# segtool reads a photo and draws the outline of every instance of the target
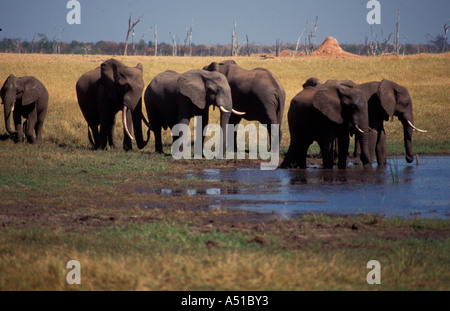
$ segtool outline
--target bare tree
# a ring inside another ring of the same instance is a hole
[[[275,56],[278,57],[279,57],[279,56],[281,49],[281,44],[280,39],[277,39],[276,42],[275,50],[276,50]]]
[[[236,20],[234,23],[234,27],[232,33],[232,41],[231,52],[231,56],[236,56],[237,45],[236,40]]]
[[[308,36],[307,34],[305,37],[304,45],[305,49],[305,54],[308,55],[309,55],[309,51],[307,42]],[[306,35],[308,32],[308,26],[309,22],[307,21],[306,20],[305,31],[306,29]]]
[[[187,32],[184,42],[183,50],[184,54],[185,57],[187,54],[190,56],[192,56],[192,40],[193,26],[194,22],[192,19],[192,23],[190,27],[191,28],[188,28]],[[187,45],[188,43],[189,50],[189,54],[187,52]]]
[[[444,28],[444,34],[443,43],[442,52],[445,53],[446,51],[446,43],[448,30],[450,29],[450,26],[447,26],[447,23],[446,23],[443,28]]]
[[[155,51],[154,56],[157,56],[158,45],[157,34],[157,27],[155,23],[154,27],[154,31],[155,47]]]
[[[310,40],[309,52],[312,53],[314,49],[316,34],[318,23],[318,15],[316,15],[315,23],[314,26],[313,30],[311,30]]]
[[[193,30],[194,24],[194,20],[192,20],[192,22],[191,26],[189,30],[189,56],[192,56],[192,40]]]
[[[172,35],[172,33],[169,33],[170,38],[171,36],[172,42],[172,56],[177,56],[177,53],[178,49],[176,39],[176,35]]]
[[[247,50],[247,54],[250,58],[251,53],[250,55],[249,41],[248,34],[246,34],[246,40]]]
[[[130,13],[129,17],[127,34],[126,38],[125,43],[124,55],[127,55],[128,42],[130,35],[133,31],[135,27],[138,23],[142,21],[143,15],[138,18],[135,22],[132,22],[132,15],[131,4],[130,6]]]
[[[144,37],[150,30],[151,32],[152,27],[151,27],[147,29],[142,35],[139,40],[138,45],[139,46],[144,39]],[[136,56],[136,52],[137,52],[135,49],[135,54]]]
[[[61,43],[62,37],[62,33],[64,29],[62,28],[60,28],[58,35],[54,41],[55,45],[54,53],[56,54],[60,54]]]
[[[396,27],[396,34],[394,40],[394,52],[397,56],[399,53],[400,46],[399,42],[399,38],[400,22],[400,6],[398,9],[398,13]]]
[[[31,53],[34,53],[34,45],[36,34],[35,32],[32,38],[31,45]]]
[[[293,55],[295,57],[297,53],[299,46],[301,38],[305,32],[307,27],[307,25],[305,25],[305,27],[302,32],[298,38],[296,45],[295,51]]]
[[[389,37],[385,37],[383,32],[381,29],[381,35],[383,38],[383,39],[382,43],[378,42],[379,45],[382,50],[382,54],[387,54],[389,53],[388,49],[389,49],[388,41],[389,43],[391,36],[392,38],[393,33],[391,33],[387,36]],[[399,52],[398,52],[396,52],[397,56]],[[398,46],[398,51],[399,51],[399,47]]]

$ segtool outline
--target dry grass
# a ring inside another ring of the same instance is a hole
[[[427,129],[429,133],[415,135],[414,140],[416,152],[449,152],[449,126],[450,106],[448,102],[450,86],[450,53],[442,55],[427,55],[368,57],[345,59],[305,57],[261,60],[257,58],[234,58],[238,64],[249,69],[257,67],[267,68],[280,78],[286,92],[286,103],[285,116],[282,128],[284,135],[281,143],[282,151],[287,149],[289,142],[289,132],[286,118],[290,101],[301,89],[301,84],[308,78],[313,76],[325,81],[329,79],[350,79],[359,83],[387,78],[409,88],[414,104],[415,122],[417,127]],[[11,72],[18,76],[27,75],[34,75],[46,85],[50,94],[49,110],[44,129],[44,139],[59,145],[88,145],[87,134],[87,127],[77,104],[74,84],[83,73],[100,65],[108,56],[38,55],[0,54],[0,81],[4,81]],[[144,80],[147,85],[158,73],[167,70],[184,71],[201,68],[213,61],[219,61],[224,58],[200,57],[130,57],[117,56],[115,57],[131,66],[141,61],[144,67]],[[402,146],[402,133],[399,121],[386,124],[389,143]],[[219,111],[211,111],[211,122],[219,123]],[[164,144],[169,145],[172,139],[168,130],[164,135]],[[443,148],[428,150],[431,142]],[[0,129],[4,127],[4,120],[0,117]],[[151,143],[148,149],[153,151],[153,143]],[[117,132],[120,138],[122,134],[120,128]],[[118,117],[117,128],[121,126]]]

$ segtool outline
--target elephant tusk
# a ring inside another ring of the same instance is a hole
[[[230,113],[230,111],[226,110],[223,106],[219,106],[219,109],[224,113]]]
[[[128,137],[132,140],[134,140],[133,136],[130,133],[127,126],[126,117],[127,112],[128,108],[126,105],[124,105],[122,118],[123,125],[126,133]]]
[[[413,130],[423,133],[425,133],[428,131],[426,130],[422,130],[417,128],[413,125],[411,121],[408,120],[407,122],[409,125],[409,126],[413,128]]]
[[[244,115],[247,113],[243,112],[240,112],[233,109],[232,108],[232,113],[236,114],[237,115]]]
[[[361,129],[360,128],[358,125],[355,125],[356,129],[363,134],[364,134],[364,131]]]

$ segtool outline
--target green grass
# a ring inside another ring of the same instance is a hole
[[[283,238],[272,233],[260,233],[218,232],[213,229],[201,232],[185,223],[167,219],[158,223],[108,228],[94,234],[84,235],[54,231],[43,228],[29,228],[18,230],[3,230],[0,241],[0,289],[19,290],[41,289],[52,290],[70,289],[87,290],[286,290],[315,290],[319,289],[342,290],[348,289],[365,290],[418,290],[422,289],[448,290],[449,273],[448,266],[449,245],[448,240],[406,238],[398,239],[387,239],[380,235],[367,233],[342,241],[318,237],[300,249],[284,249]],[[375,287],[367,284],[364,279],[368,271],[365,266],[370,259],[377,259],[382,265],[382,284]],[[73,258],[81,263],[82,284],[74,286],[65,283],[65,277],[69,270],[64,265]],[[449,230],[448,221],[442,228],[442,223],[424,219],[425,228],[419,229],[413,225],[402,222],[402,226],[412,226],[417,230]],[[328,219],[328,225],[342,224],[342,219]],[[378,226],[393,226],[392,221],[382,221]],[[259,236],[265,243],[255,243],[255,236]],[[299,219],[298,223],[310,222],[310,219]],[[360,221],[354,217],[345,221]]]

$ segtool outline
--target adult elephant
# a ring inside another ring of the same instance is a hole
[[[8,133],[15,136],[14,140],[18,142],[22,142],[24,138],[24,130],[22,124],[22,117],[26,119],[25,128],[25,135],[29,143],[39,143],[42,139],[42,129],[47,110],[49,95],[47,89],[39,80],[32,76],[17,77],[11,74],[4,83],[0,91],[0,96],[4,105],[5,126]],[[10,122],[12,113],[13,116],[15,131],[11,129]]]
[[[144,87],[143,74],[143,68],[141,62],[135,67],[130,67],[115,59],[109,59],[101,64],[101,66],[87,72],[80,77],[76,84],[76,89],[79,106],[88,124],[88,134],[90,142],[94,145],[95,149],[106,149],[108,141],[111,147],[119,149],[114,134],[115,116],[121,109],[123,113],[122,116],[124,133],[123,146],[124,150],[131,150],[133,137],[130,131],[132,123],[137,146],[140,149],[144,148],[148,142],[143,140],[142,125],[142,121],[148,124],[142,113],[142,95]]]
[[[231,90],[234,109],[245,113],[245,115],[233,114],[230,118],[230,124],[237,125],[243,118],[250,121],[258,121],[262,124],[267,125],[267,129],[269,133],[269,137],[271,137],[271,124],[278,124],[280,127],[280,141],[281,139],[281,127],[285,103],[285,91],[278,78],[268,70],[261,68],[257,68],[250,70],[238,66],[236,62],[232,60],[227,60],[219,63],[214,62],[209,65],[202,68],[209,71],[216,71],[225,75],[230,86]]]
[[[412,135],[414,130],[421,132],[426,132],[415,127],[414,122],[412,100],[408,91],[405,87],[401,86],[394,82],[385,79],[380,82],[376,81],[364,83],[356,87],[363,92],[368,104],[368,108],[370,133],[369,143],[370,159],[372,160],[376,157],[378,165],[382,166],[386,165],[387,160],[386,153],[386,135],[383,122],[389,120],[390,117],[397,116],[403,126],[405,150],[406,154],[405,158],[408,163],[412,162],[414,158],[412,148]],[[357,157],[360,153],[359,143],[355,143],[355,156]],[[359,138],[355,137],[356,141]]]
[[[343,81],[329,80],[322,85],[316,78],[310,78],[303,85],[303,90],[292,99],[288,114],[288,121],[291,138],[289,149],[280,168],[306,168],[306,157],[309,146],[315,141],[319,144],[323,160],[323,168],[332,168],[334,163],[333,142],[337,138],[339,145],[338,168],[346,169],[350,134],[354,133],[360,138],[361,150],[361,161],[365,164],[369,162],[368,139],[369,131],[367,109],[367,104],[361,91],[352,87],[356,84],[350,81]]]
[[[232,102],[231,91],[226,79],[223,75],[217,72],[211,72],[197,69],[188,71],[182,74],[169,70],[161,73],[154,77],[146,89],[144,97],[145,104],[150,125],[155,136],[155,152],[163,153],[161,133],[161,129],[173,128],[175,125],[180,123],[188,125],[192,116],[202,116],[202,131],[209,120],[209,106],[214,105],[220,108],[220,126],[224,134],[232,112],[239,113],[233,109]],[[178,138],[174,137],[174,141]]]

